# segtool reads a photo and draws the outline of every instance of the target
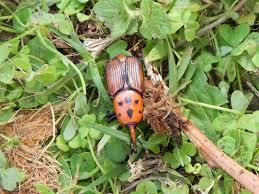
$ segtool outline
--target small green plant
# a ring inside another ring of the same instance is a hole
[[[0,124],[4,124],[13,119],[17,110],[42,107],[47,104],[66,101],[67,111],[57,131],[57,136],[51,149],[56,155],[62,171],[59,177],[61,187],[59,191],[41,183],[36,183],[32,186],[40,193],[119,193],[128,188],[128,184],[134,185],[129,189],[134,194],[151,193],[185,194],[192,193],[233,193],[234,180],[221,170],[211,169],[192,142],[183,134],[179,145],[167,135],[153,133],[153,129],[144,122],[139,125],[143,135],[137,131],[137,135],[144,147],[152,154],[159,155],[166,171],[158,171],[132,183],[127,182],[131,176],[127,164],[130,155],[128,131],[116,122],[107,123],[106,115],[107,111],[112,111],[112,104],[105,87],[104,70],[105,62],[118,54],[142,56],[144,61],[152,64],[162,76],[169,89],[172,99],[178,102],[187,116],[210,140],[227,154],[250,171],[258,173],[259,151],[258,147],[259,117],[257,97],[259,88],[258,70],[259,62],[258,2],[253,0],[241,1],[228,0],[218,1],[182,0],[104,0],[92,1],[86,0],[32,1],[28,0],[16,2],[4,0],[0,3]],[[9,191],[14,190],[19,183],[25,179],[24,173],[9,166],[4,154],[0,151],[0,186]],[[11,149],[18,139],[9,139],[1,148],[8,144]],[[90,41],[90,49],[84,45],[82,41]],[[249,193],[244,189],[240,189],[239,193]],[[99,52],[91,53],[92,49]],[[138,144],[139,152],[142,145]],[[94,35],[94,40],[89,40]]]
[[[16,189],[18,183],[22,182],[26,177],[24,173],[16,168],[8,166],[8,162],[3,152],[0,149],[0,188],[2,188],[9,191],[12,191]]]

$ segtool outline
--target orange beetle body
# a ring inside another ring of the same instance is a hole
[[[131,139],[133,144],[131,145],[133,150],[136,150],[136,140],[135,129],[137,124],[142,120],[143,114],[143,100],[141,95],[144,90],[144,78],[143,74],[142,65],[138,58],[134,57],[127,56],[121,55],[117,55],[116,57],[110,60],[106,63],[105,70],[108,89],[109,94],[112,98],[116,117],[121,125],[126,127],[130,130]]]

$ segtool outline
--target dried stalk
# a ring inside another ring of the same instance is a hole
[[[156,80],[152,80],[145,84],[153,84],[153,85],[150,91],[157,89],[156,93],[150,94],[146,93],[146,100],[152,101],[155,98],[161,101],[167,97],[168,99],[162,106],[166,107],[170,111],[169,115],[167,111],[162,112],[152,106],[148,105],[146,107],[146,114],[144,113],[144,118],[147,122],[151,124],[152,128],[157,131],[162,131],[161,127],[165,126],[164,128],[171,134],[173,135],[175,126],[180,128],[188,137],[194,144],[208,162],[208,164],[214,167],[219,167],[231,176],[242,185],[246,188],[253,193],[259,193],[259,177],[255,175],[251,172],[247,170],[227,155],[215,145],[196,127],[191,123],[187,117],[182,114],[179,108],[171,108],[176,106],[170,99],[170,97],[168,93],[168,89],[163,80],[158,81]],[[158,121],[153,121],[158,117],[163,118],[163,115],[167,115],[167,118],[165,119],[158,125],[154,124]],[[151,64],[146,62],[145,65],[147,69],[154,69]],[[157,75],[158,72],[149,72],[151,80],[154,75],[153,74]],[[165,90],[160,92],[157,90]]]

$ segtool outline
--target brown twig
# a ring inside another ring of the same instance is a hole
[[[196,127],[189,121],[187,121],[187,122],[182,128],[183,131],[196,146],[199,150],[202,150],[203,155],[205,155],[207,160],[208,157],[214,164],[215,164],[230,175],[241,184],[249,190],[254,193],[259,193],[259,177],[255,175],[251,172],[247,170],[227,155],[215,145]],[[178,109],[177,115],[184,120],[188,120],[187,119]]]
[[[208,163],[214,167],[219,167],[231,176],[242,185],[249,190],[254,193],[259,193],[259,177],[255,175],[251,172],[247,170],[227,155],[215,145],[196,127],[191,123],[187,117],[182,114],[179,108],[175,109],[170,109],[170,107],[175,106],[175,103],[169,100],[161,106],[168,107],[168,110],[171,110],[171,114],[168,115],[167,119],[162,122],[158,119],[157,122],[155,119],[158,117],[163,118],[167,113],[167,111],[159,111],[158,109],[152,108],[152,111],[144,111],[144,118],[151,126],[155,130],[159,132],[164,130],[160,129],[164,127],[170,135],[175,129],[173,128],[180,128],[187,135],[191,142],[193,142],[197,148],[208,162]],[[157,89],[155,88],[159,88],[165,91],[156,91],[155,90],[156,94],[143,94],[147,97],[144,96],[144,102],[148,102],[146,108],[149,110],[154,102],[156,102],[155,97],[158,101],[165,98],[166,95],[170,99],[168,93],[163,87],[166,83],[159,83],[148,88],[153,82],[147,80],[145,85],[146,85],[148,92],[152,92],[152,88]],[[145,63],[145,65],[152,66],[151,64]],[[155,124],[160,121],[159,125]],[[162,79],[161,82],[165,82]]]

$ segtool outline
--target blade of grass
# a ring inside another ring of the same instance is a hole
[[[98,178],[92,183],[91,183],[85,187],[80,192],[80,194],[86,193],[85,192],[90,190],[94,187],[99,185],[103,183],[109,179],[112,178],[117,177],[121,174],[127,170],[126,165],[120,165],[115,168],[111,170],[104,175],[99,177],[100,178]]]
[[[178,82],[181,79],[187,69],[187,68],[190,63],[192,55],[193,48],[192,47],[190,48],[190,47],[188,48],[184,51],[183,56],[179,61],[177,67],[178,65],[178,72],[177,70],[178,76]]]
[[[130,139],[129,135],[121,131],[115,129],[111,127],[107,127],[107,126],[101,124],[93,123],[83,122],[85,123],[81,123],[81,125],[86,127],[89,128],[93,128],[99,131],[100,131],[105,134],[121,140],[125,142],[129,145],[130,143]],[[153,144],[149,142],[142,140],[140,140],[143,144],[146,147],[144,148],[148,148],[152,146],[153,146]],[[141,146],[139,142],[137,142],[138,146]]]
[[[93,159],[98,167],[101,171],[103,175],[106,175],[106,172],[105,171],[97,159],[93,149],[92,146],[89,136],[87,136],[87,139],[90,151]],[[119,193],[117,192],[116,192],[116,188],[114,186],[112,179],[107,177],[113,192],[114,193]]]
[[[87,51],[85,47],[79,39],[75,33],[72,33],[71,38],[61,33],[57,30],[55,28],[51,28],[51,31],[61,38],[65,41],[72,47],[82,56],[85,61],[89,66],[91,77],[96,87],[100,93],[102,98],[106,104],[111,104],[110,98],[102,82],[102,80],[97,66],[93,57],[90,53],[91,52]]]
[[[242,114],[242,112],[235,110],[227,108],[217,106],[213,105],[200,102],[193,101],[185,98],[180,97],[182,98],[180,99],[184,102],[195,105],[204,107],[218,110],[226,112],[229,112],[234,114],[238,114],[238,115]]]
[[[168,48],[168,61],[169,77],[169,92],[172,94],[177,90],[178,86],[178,76],[177,69],[174,58],[172,49],[170,45],[169,41],[167,38]]]
[[[85,96],[86,94],[86,86],[84,78],[81,72],[75,64],[62,54],[58,51],[47,44],[44,39],[40,31],[38,29],[37,32],[36,30],[37,36],[43,45],[49,50],[54,53],[68,63],[74,70],[78,75],[80,79],[82,85],[83,93]]]

